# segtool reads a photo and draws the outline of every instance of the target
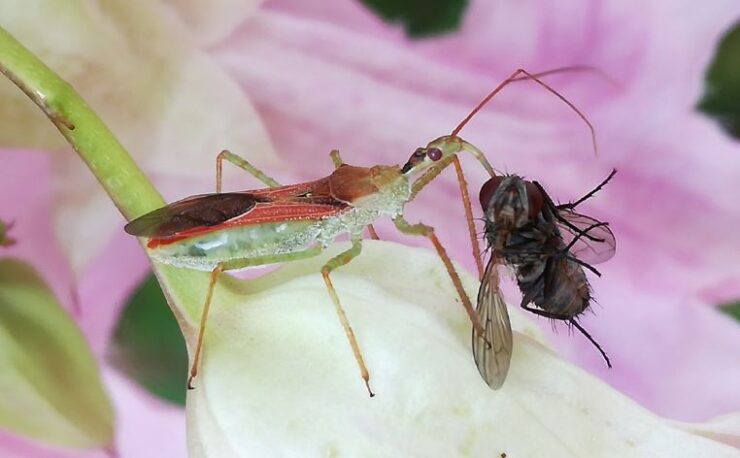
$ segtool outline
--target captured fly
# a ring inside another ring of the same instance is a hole
[[[591,290],[584,268],[599,276],[601,275],[592,265],[608,260],[615,254],[616,240],[608,224],[575,212],[576,207],[591,197],[610,181],[617,171],[613,170],[605,180],[582,198],[572,203],[556,205],[538,181],[528,181],[516,175],[492,177],[481,187],[480,198],[485,217],[485,236],[491,253],[478,293],[477,312],[485,329],[485,339],[473,333],[472,342],[473,354],[480,374],[490,387],[496,389],[502,385],[507,375],[512,351],[512,331],[505,303],[499,290],[497,264],[502,263],[513,268],[522,297],[521,307],[528,311],[548,318],[566,321],[585,335],[601,353],[610,368],[612,364],[605,352],[575,319],[588,308],[591,300]]]

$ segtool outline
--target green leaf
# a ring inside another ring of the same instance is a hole
[[[179,405],[185,405],[185,382],[187,378],[188,361],[185,343],[178,325],[154,276],[149,275],[130,299],[119,320],[114,335],[114,347],[111,357],[114,364],[156,396]]]
[[[405,1],[391,0],[361,0],[366,6],[388,22],[401,23],[410,37],[420,37],[443,34],[458,30],[464,13],[468,5],[468,0],[409,0]]]
[[[697,108],[717,120],[728,133],[735,138],[740,139],[740,21],[721,39],[713,60],[707,71],[705,93]]]
[[[726,304],[721,305],[720,308],[721,311],[734,318],[738,321],[740,321],[740,301],[737,302]]]
[[[114,419],[112,406],[103,386],[96,361],[78,328],[57,302],[53,294],[33,268],[18,259],[0,259],[0,393],[0,427],[21,435],[54,445],[77,448],[100,448],[112,444],[114,433]]]

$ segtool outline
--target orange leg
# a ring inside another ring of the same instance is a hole
[[[187,388],[192,389],[194,388],[193,381],[197,377],[202,355],[203,341],[205,333],[207,321],[212,300],[212,297],[218,278],[224,269],[223,263],[219,263],[211,273],[211,276],[202,313],[200,322],[198,338],[192,364],[190,370],[190,374],[188,379]]]
[[[485,330],[471,302],[464,289],[461,281],[445,249],[441,244],[436,235],[433,228],[420,223],[411,225],[402,216],[398,216],[393,220],[397,228],[403,233],[409,235],[419,235],[427,237],[432,243],[440,258],[441,258],[465,309],[476,331],[481,338],[485,338]]]
[[[465,179],[463,171],[457,156],[455,156],[452,164],[454,164],[465,212],[469,235],[471,242],[475,261],[478,272],[479,279],[482,279],[484,271],[480,247],[477,236],[468,189],[468,185]]]
[[[330,272],[335,269],[348,263],[361,253],[361,240],[353,240],[351,248],[329,260],[322,268],[321,272],[336,312],[345,332],[360,370],[361,376],[364,381],[370,397],[374,396],[369,383],[370,375],[366,366],[353,330],[351,326],[330,278]]]

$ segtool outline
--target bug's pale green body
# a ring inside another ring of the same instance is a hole
[[[352,203],[352,207],[338,214],[323,218],[252,224],[228,227],[168,244],[164,244],[150,250],[150,255],[155,261],[174,266],[206,271],[212,271],[218,263],[251,259],[258,261],[244,267],[255,267],[281,261],[283,256],[306,251],[315,246],[325,247],[331,244],[338,236],[346,233],[351,237],[360,235],[365,227],[383,215],[393,218],[401,214],[405,203],[409,200],[411,189],[408,178],[400,172],[397,179],[376,194],[368,196]]]

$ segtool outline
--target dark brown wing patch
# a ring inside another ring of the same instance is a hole
[[[169,237],[190,229],[214,226],[249,212],[261,200],[255,196],[248,193],[220,193],[194,196],[175,202],[146,214],[129,222],[124,228],[128,234],[147,237]]]

